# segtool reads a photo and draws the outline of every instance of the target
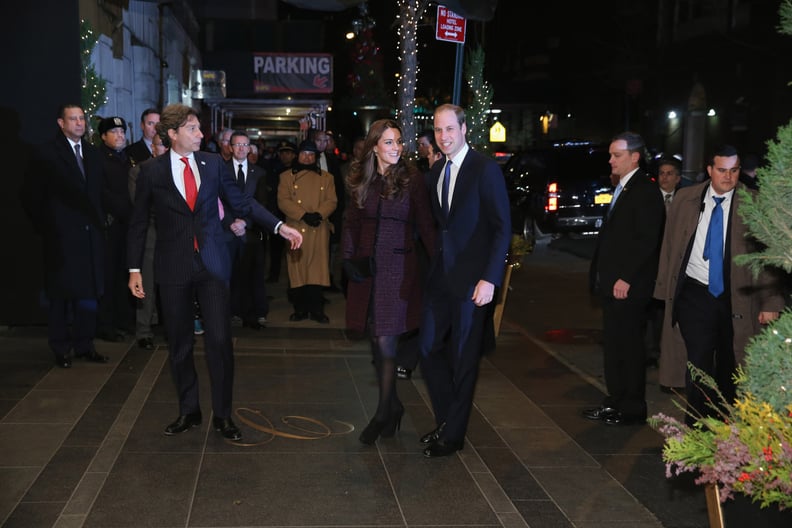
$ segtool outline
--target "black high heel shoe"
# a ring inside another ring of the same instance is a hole
[[[391,414],[390,418],[387,420],[385,428],[381,431],[380,436],[385,438],[389,438],[394,436],[396,432],[400,430],[401,419],[402,419],[404,413],[404,409],[402,406],[400,409],[394,410]]]
[[[360,442],[367,445],[373,445],[384,429],[388,426],[389,422],[388,420],[382,421],[378,421],[375,416],[361,433],[359,437]]]

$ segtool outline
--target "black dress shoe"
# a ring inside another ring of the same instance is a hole
[[[601,407],[587,409],[582,412],[582,415],[586,418],[592,420],[603,420],[609,416],[613,415],[618,413],[617,409],[605,406],[599,406]]]
[[[619,412],[615,412],[602,420],[605,424],[609,425],[618,426],[637,425],[641,425],[646,422],[646,417],[636,416],[626,416]]]
[[[411,379],[412,370],[406,368],[402,366],[397,366],[396,369],[396,375],[398,379],[407,380]]]
[[[443,423],[432,431],[423,435],[420,439],[421,444],[432,444],[438,442],[443,431],[445,427],[445,423]]]
[[[212,421],[213,427],[216,431],[220,432],[223,437],[230,440],[240,440],[242,436],[240,431],[230,418],[222,418],[214,417]]]
[[[155,348],[154,343],[152,338],[142,338],[137,341],[137,343],[138,347],[147,350],[152,350]]]
[[[66,368],[70,368],[72,365],[71,360],[67,357],[60,355],[56,355],[55,358],[55,363],[58,367],[66,369]]]
[[[307,319],[308,317],[308,313],[306,312],[294,312],[289,316],[289,320],[292,321],[302,321]]]
[[[427,458],[434,458],[448,456],[462,449],[463,445],[463,442],[437,441],[437,442],[424,449],[422,454]]]
[[[319,312],[311,312],[310,314],[310,318],[314,321],[323,324],[329,324],[330,321],[328,316],[326,314]]]
[[[194,427],[201,425],[202,421],[202,415],[200,411],[195,411],[197,412],[179,416],[177,420],[166,427],[164,434],[170,436],[184,432]]]

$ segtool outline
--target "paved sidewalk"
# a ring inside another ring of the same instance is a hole
[[[659,456],[660,437],[647,427],[608,428],[579,418],[580,407],[601,400],[597,372],[586,372],[545,334],[538,336],[519,323],[531,275],[520,272],[509,300],[496,354],[484,359],[466,446],[457,456],[428,460],[421,455],[418,437],[434,427],[420,372],[410,381],[399,381],[398,389],[407,409],[400,433],[369,448],[356,440],[376,406],[376,383],[366,341],[350,339],[342,329],[343,297],[329,293],[331,325],[287,322],[289,310],[284,301],[274,301],[268,329],[235,328],[236,353],[235,418],[243,433],[243,445],[227,444],[211,428],[207,373],[199,354],[204,426],[174,437],[162,436],[163,427],[175,417],[177,406],[164,346],[146,352],[131,344],[98,343],[99,351],[112,357],[108,366],[75,361],[71,370],[53,368],[43,328],[11,328],[0,337],[0,522],[6,527],[239,527],[398,526],[579,528],[706,527],[703,497],[695,488],[667,483]]]

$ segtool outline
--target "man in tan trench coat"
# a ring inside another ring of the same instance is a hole
[[[303,237],[303,244],[300,249],[289,253],[287,259],[292,302],[295,310],[290,317],[290,321],[301,321],[309,318],[323,324],[329,323],[329,319],[324,312],[322,292],[324,287],[330,285],[329,255],[329,242],[332,225],[328,219],[338,205],[333,176],[319,168],[316,161],[318,150],[314,141],[303,141],[298,148],[298,159],[291,169],[281,173],[278,191],[278,207],[286,217],[286,224],[300,231]]]
[[[759,331],[762,325],[774,320],[784,307],[779,285],[771,273],[765,272],[755,279],[749,268],[733,263],[734,256],[756,251],[756,242],[747,236],[746,227],[739,213],[740,199],[734,188],[738,187],[739,157],[734,147],[724,146],[715,153],[707,168],[710,179],[700,184],[683,188],[677,192],[668,212],[654,296],[666,302],[660,363],[660,384],[673,387],[685,386],[689,411],[695,414],[711,414],[705,399],[714,396],[693,385],[686,365],[689,361],[712,375],[727,400],[734,397],[733,376],[736,366],[742,363],[747,340]],[[710,222],[716,208],[721,208],[722,222],[717,246],[722,249],[722,281],[710,274],[710,263],[717,260],[708,257],[707,250]],[[680,333],[684,341],[684,347],[677,344]],[[722,289],[714,288],[714,282],[721,282]],[[693,417],[687,416],[688,423],[692,423]]]

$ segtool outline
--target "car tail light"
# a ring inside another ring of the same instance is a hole
[[[557,211],[558,207],[558,187],[556,182],[553,182],[547,185],[547,202],[545,208],[545,212],[552,212]]]

